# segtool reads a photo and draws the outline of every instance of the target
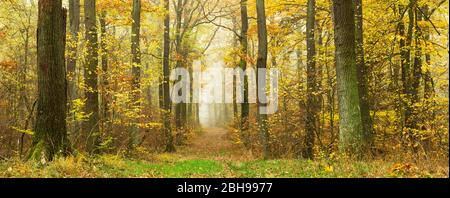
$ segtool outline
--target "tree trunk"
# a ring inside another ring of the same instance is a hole
[[[177,0],[176,11],[175,9],[176,13],[175,38],[175,62],[176,60],[175,67],[178,68],[183,68],[184,54],[182,51],[182,38],[181,34],[182,18],[184,9],[183,4],[183,0]],[[185,108],[185,102],[175,103],[175,121],[177,129],[178,130],[180,131],[183,126],[184,128],[183,112],[184,112],[183,108]],[[179,78],[173,83],[180,83],[181,81],[181,77],[177,77]],[[180,90],[178,94],[181,95],[183,90]]]
[[[69,27],[70,33],[70,40],[71,44],[68,47],[67,69],[68,87],[68,92],[69,112],[71,109],[70,105],[74,99],[78,98],[78,91],[77,87],[78,79],[78,75],[76,69],[77,69],[78,41],[78,37],[80,26],[80,0],[69,0],[69,17],[70,29]],[[80,123],[75,119],[75,112],[71,116],[73,117],[72,122],[69,129],[68,129],[70,133],[76,133],[75,136],[80,132],[77,129]]]
[[[314,154],[313,155],[313,150],[315,138],[315,135],[318,131],[318,124],[317,126],[318,117],[317,112],[319,103],[317,95],[318,89],[316,65],[316,56],[315,33],[315,0],[308,0],[307,17],[306,27],[307,47],[307,102],[306,129],[305,144],[304,157],[312,159]]]
[[[241,0],[240,4],[241,14],[241,33],[240,37],[241,51],[240,65],[241,69],[245,72],[247,68],[248,48],[248,21],[247,0]],[[250,109],[248,95],[249,95],[248,88],[248,76],[244,74],[244,85],[243,90],[244,88],[243,102],[241,106],[241,114],[240,131],[241,139],[243,142],[245,147],[249,148],[249,143],[248,136],[247,132],[249,123],[248,124],[249,111]]]
[[[415,38],[414,62],[412,70],[411,85],[411,95],[413,104],[419,102],[419,88],[422,75],[422,67],[423,63],[422,58],[422,50],[420,41],[423,35],[422,36],[422,31],[419,26],[418,23],[423,22],[423,17],[422,15],[416,7],[415,3],[411,9],[414,8],[415,23],[415,27],[414,40]],[[415,126],[415,124],[412,125]],[[417,118],[412,118],[415,119]]]
[[[238,118],[238,105],[236,99],[237,101],[237,95],[238,93],[236,91],[237,83],[237,79],[235,75],[233,75],[233,82],[232,86],[233,90],[233,101],[232,105],[233,111],[233,123],[237,123],[235,122]],[[233,30],[236,32],[238,32],[238,24],[236,16],[233,16],[231,19],[233,26]],[[240,40],[238,35],[236,34],[234,34],[233,39],[233,43],[235,46],[239,46],[239,42]],[[235,68],[239,67],[240,66],[236,64],[234,67]]]
[[[141,67],[141,63],[140,40],[141,16],[141,0],[133,0],[132,19],[131,42],[132,64],[132,73],[133,77],[132,84],[132,97],[131,104],[132,108],[137,112],[139,112],[140,106],[140,89]],[[133,123],[130,130],[129,139],[129,151],[133,150],[139,142],[139,128],[138,124],[139,122],[139,118],[133,118],[135,123]]]
[[[268,46],[267,35],[266,19],[265,10],[265,4],[264,0],[257,0],[256,3],[257,14],[258,42],[258,52],[257,65],[258,73],[264,73],[261,75],[257,74],[257,87],[258,109],[258,119],[259,131],[261,138],[261,143],[263,147],[263,155],[264,159],[269,159],[269,136],[268,125],[267,114],[260,112],[261,108],[267,107],[267,105],[262,97],[265,97],[266,93],[266,77],[265,72],[260,72],[267,68],[267,56],[268,52],[267,50]]]
[[[336,53],[336,68],[338,91],[339,105],[340,121],[339,125],[340,133],[340,150],[348,154],[362,157],[363,136],[362,131],[362,124],[359,104],[359,96],[357,78],[355,44],[355,33],[354,8],[352,0],[334,0],[333,3],[334,21]]]
[[[431,75],[431,68],[430,70],[431,64],[431,56],[429,52],[426,52],[425,55],[426,68],[424,72],[423,71],[424,89],[424,98],[427,99],[431,99],[434,97],[435,91],[434,85],[434,81]],[[430,33],[430,28],[424,28],[424,35],[425,43],[427,43],[428,44],[431,38]],[[429,8],[428,6],[424,6],[423,11],[426,18],[431,18]]]
[[[29,157],[31,159],[38,160],[42,163],[53,160],[55,155],[68,155],[70,151],[69,141],[67,137],[66,119],[67,111],[67,87],[65,63],[66,19],[67,14],[65,9],[62,8],[62,2],[53,0],[39,0],[38,7],[39,7],[38,28],[37,38],[38,90],[37,114],[32,146]]]
[[[86,99],[85,111],[89,116],[88,120],[83,123],[83,130],[87,140],[86,148],[89,153],[99,153],[97,148],[100,144],[99,115],[98,83],[97,69],[98,67],[98,44],[96,20],[96,0],[92,0],[90,1],[84,1],[85,22],[86,32],[85,31],[87,53],[86,57],[85,72],[84,70],[86,89],[85,93]]]
[[[169,85],[170,81],[170,68],[169,64],[170,48],[170,23],[169,4],[169,0],[164,0],[164,5],[166,13],[164,21],[164,32],[163,67],[163,74],[164,78],[163,83],[164,105],[163,120],[164,130],[166,145],[165,152],[175,152],[175,147],[173,142],[173,138],[170,119],[171,109],[170,89]]]
[[[70,45],[69,50],[69,56],[67,64],[68,76],[69,76],[68,85],[69,100],[73,100],[78,97],[77,96],[76,70],[77,60],[78,37],[79,30],[80,24],[80,0],[69,0],[69,14],[70,26],[71,42],[74,42]]]
[[[406,36],[405,33],[403,21],[399,24],[400,28],[399,32],[401,37],[400,44],[401,53],[400,51],[401,61],[401,67],[402,73],[401,71],[404,99],[403,97],[404,115],[404,125],[408,130],[412,128],[413,122],[411,119],[412,109],[410,104],[412,99],[411,96],[411,55],[412,41],[414,22],[414,14],[412,8],[412,4],[411,2],[407,8],[400,6],[399,12],[402,13],[407,9],[409,21]]]
[[[365,63],[364,53],[363,27],[363,19],[362,4],[362,0],[354,0],[355,12],[355,27],[356,51],[356,65],[358,77],[358,87],[359,93],[360,107],[362,124],[362,129],[364,133],[364,138],[367,149],[371,148],[373,144],[374,133],[373,128],[372,119],[370,115],[370,109],[368,89],[369,75],[369,69]]]
[[[101,38],[101,57],[102,73],[101,71],[102,86],[101,97],[102,97],[101,101],[102,105],[102,117],[101,121],[102,125],[102,129],[103,133],[106,133],[111,130],[110,128],[109,121],[110,123],[109,116],[110,116],[109,111],[109,103],[110,101],[109,96],[108,65],[107,33],[106,30],[107,26],[106,21],[106,10],[101,12],[99,22],[100,20]]]

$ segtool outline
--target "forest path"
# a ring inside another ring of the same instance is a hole
[[[232,140],[229,138],[229,134],[227,129],[215,127],[210,128],[204,128],[201,133],[197,134],[192,140],[191,143],[187,145],[183,148],[179,149],[179,154],[187,158],[219,160],[241,160],[245,161],[252,158],[252,155],[247,151],[239,146],[240,145],[233,144]]]

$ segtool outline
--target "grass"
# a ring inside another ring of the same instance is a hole
[[[225,139],[227,131],[223,129],[214,128],[205,133],[198,132],[190,145],[179,149],[177,153],[170,154],[166,153],[158,154],[152,153],[142,147],[137,147],[134,159],[126,158],[119,155],[102,155],[94,157],[87,157],[81,154],[65,158],[58,158],[52,162],[43,165],[33,161],[24,162],[17,159],[11,159],[7,161],[0,161],[0,177],[14,178],[19,177],[48,178],[171,178],[377,178],[381,177],[408,178],[423,177],[440,178],[449,176],[448,160],[429,158],[434,160],[398,160],[392,159],[386,160],[355,161],[333,154],[328,156],[320,155],[314,160],[291,159],[259,160],[253,153],[238,146]]]
[[[300,160],[286,159],[262,161],[263,160],[245,161],[213,160],[203,159],[185,159],[175,154],[159,154],[154,157],[154,160],[134,160],[128,159],[115,155],[104,155],[93,158],[88,158],[81,156],[56,159],[56,160],[45,165],[41,165],[34,162],[23,162],[19,160],[12,160],[0,162],[0,177],[28,177],[59,178],[91,178],[95,177],[108,178],[200,178],[221,178],[225,177],[254,178],[342,178],[379,177],[448,177],[448,166],[444,167],[437,166],[433,169],[427,168],[421,168],[413,164],[404,163],[394,163],[383,161],[359,162],[352,162],[344,160]]]

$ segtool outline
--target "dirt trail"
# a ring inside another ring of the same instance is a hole
[[[241,147],[237,145],[232,143],[232,140],[228,136],[228,130],[221,128],[205,128],[202,133],[193,138],[192,142],[184,148],[179,150],[181,155],[191,158],[211,159],[218,160],[237,160],[235,159],[243,160],[248,159],[251,155]]]

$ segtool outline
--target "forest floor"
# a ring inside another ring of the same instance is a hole
[[[58,159],[43,166],[33,162],[23,162],[19,160],[12,160],[0,162],[0,177],[94,177],[119,178],[127,177],[176,178],[180,177],[199,178],[224,178],[258,178],[262,177],[277,178],[329,178],[392,177],[449,177],[448,164],[439,166],[434,163],[425,166],[412,163],[391,162],[380,160],[373,160],[369,162],[361,162],[338,159],[317,159],[313,161],[297,159],[281,159],[264,161],[255,157],[248,151],[233,143],[227,136],[227,130],[222,128],[207,128],[197,134],[192,140],[190,144],[179,148],[177,153],[149,154],[149,159],[127,159],[117,155],[103,155],[93,158],[88,158],[81,156]]]

